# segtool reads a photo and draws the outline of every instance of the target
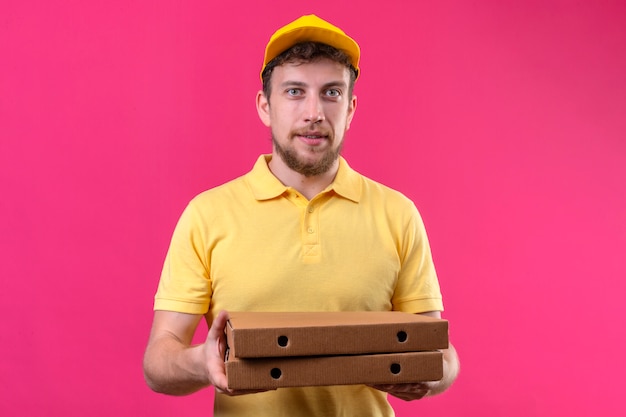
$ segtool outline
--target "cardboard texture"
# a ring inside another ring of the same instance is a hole
[[[381,384],[412,383],[425,381],[440,380],[443,376],[443,360],[441,351],[432,352],[416,352],[385,354],[342,356],[296,357],[241,359],[229,357],[225,363],[229,389],[272,389],[288,387],[361,384]]]
[[[230,320],[226,328],[227,340],[231,357],[244,358],[332,355],[341,355],[427,351],[448,348],[448,321],[420,315],[398,312],[314,312],[308,313],[230,312]]]

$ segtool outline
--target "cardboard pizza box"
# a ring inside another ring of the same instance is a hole
[[[448,347],[448,321],[420,315],[398,312],[362,312],[298,312],[284,313],[262,312],[231,312],[229,321],[226,327],[227,341],[231,357],[246,358],[332,355],[388,353],[437,350]]]
[[[443,357],[439,350],[429,352],[412,352],[385,354],[333,356],[262,358],[241,359],[228,356],[225,364],[229,389],[273,389],[290,387],[365,384],[396,384],[440,380],[443,376]]]

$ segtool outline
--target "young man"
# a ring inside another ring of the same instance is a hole
[[[156,295],[154,323],[143,363],[147,382],[155,391],[181,396],[212,385],[216,388],[214,416],[393,416],[386,393],[409,401],[445,391],[457,377],[458,359],[453,346],[444,351],[444,379],[435,382],[371,387],[364,385],[293,388],[257,393],[228,390],[224,364],[224,330],[229,311],[332,311],[395,310],[441,317],[442,300],[423,223],[414,204],[404,196],[353,171],[339,154],[358,102],[352,91],[359,72],[360,51],[357,43],[336,27],[312,15],[303,17],[276,31],[267,45],[262,75],[263,89],[255,97],[260,120],[272,130],[273,154],[260,156],[251,172],[222,186],[204,192],[190,202],[176,227]],[[205,343],[190,345],[197,326],[204,316],[210,327]]]

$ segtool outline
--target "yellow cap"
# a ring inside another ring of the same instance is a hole
[[[314,15],[307,15],[301,17],[296,20],[277,30],[270,39],[266,47],[263,65],[261,72],[262,74],[266,66],[270,61],[283,52],[298,43],[310,41],[324,43],[342,51],[347,54],[351,61],[352,66],[356,69],[358,78],[359,72],[360,48],[356,42],[337,27]]]

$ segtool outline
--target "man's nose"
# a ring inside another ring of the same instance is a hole
[[[306,105],[304,111],[304,118],[307,123],[317,123],[325,120],[325,117],[322,104],[320,98],[315,95],[310,95],[312,96],[307,97]]]

